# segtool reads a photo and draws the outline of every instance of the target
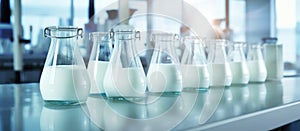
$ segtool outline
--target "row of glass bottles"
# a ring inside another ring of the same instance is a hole
[[[134,43],[136,38],[139,38],[139,32],[136,32],[133,27],[126,25],[120,25],[113,29],[113,39],[116,46],[113,51],[109,50],[111,52],[111,56],[110,61],[106,60],[100,60],[96,58],[94,53],[97,52],[96,56],[100,57],[103,56],[99,47],[99,45],[108,46],[109,42],[105,42],[100,39],[98,40],[94,39],[94,48],[99,51],[95,51],[93,50],[90,61],[88,66],[88,70],[91,76],[90,76],[93,82],[98,89],[98,93],[105,94],[109,97],[139,97],[144,96],[148,85],[148,90],[151,92],[164,92],[177,93],[181,92],[182,88],[182,78],[178,63],[179,63],[178,59],[175,54],[172,43],[174,42],[175,35],[171,34],[154,34],[152,39],[156,41],[156,48],[153,53],[152,61],[146,77],[143,67],[138,54],[137,54]],[[98,38],[105,37],[105,33],[100,34],[92,33],[93,37]]]
[[[266,69],[261,51],[261,45],[255,44],[248,45],[247,60],[245,57],[244,48],[246,45],[242,42],[231,42],[224,40],[202,40],[198,38],[192,38],[189,36],[183,38],[183,42],[186,46],[182,59],[181,63],[182,71],[185,77],[183,83],[183,87],[191,87],[195,88],[200,87],[208,88],[210,86],[229,86],[232,84],[248,84],[248,82],[265,82],[267,74]],[[208,49],[208,59],[206,63],[206,60],[205,49]],[[198,84],[193,84],[192,80],[198,82]],[[185,66],[190,66],[188,68]],[[228,53],[225,51],[228,50]],[[197,67],[198,69],[194,68]]]
[[[144,86],[140,89],[145,89],[145,83],[148,82],[149,92],[165,92],[174,93],[181,92],[182,87],[195,88],[207,88],[210,86],[229,86],[232,84],[246,84],[250,81],[255,82],[261,82],[265,81],[266,73],[264,63],[260,49],[260,45],[249,45],[248,57],[248,62],[246,61],[243,49],[245,45],[242,43],[237,42],[232,44],[229,49],[229,53],[228,58],[224,48],[229,44],[224,40],[214,40],[206,41],[209,46],[208,62],[207,62],[204,49],[204,41],[201,41],[198,37],[187,36],[183,38],[183,42],[186,46],[180,65],[180,63],[176,54],[174,51],[174,43],[176,39],[176,34],[160,33],[151,35],[152,39],[155,43],[155,47],[149,69],[147,75],[147,79],[141,79],[139,84]],[[109,97],[126,96],[131,96],[129,95],[119,94],[115,92],[107,93],[107,90],[112,89],[100,80],[106,81],[106,79],[99,79],[99,77],[93,77],[101,82],[98,86],[107,88],[109,89],[99,88],[100,93],[106,93]],[[132,86],[127,84],[124,88],[114,86],[117,90],[123,89],[129,91],[128,94],[133,92],[125,88]],[[129,76],[124,76],[122,79],[118,77],[118,82],[123,79],[133,78]],[[118,69],[117,63],[113,62],[114,67],[111,68],[115,70]],[[249,72],[247,65],[252,66],[248,68],[255,68],[254,71]],[[143,70],[139,68],[139,72],[143,72]],[[101,75],[106,74],[102,70]],[[139,78],[143,78],[142,73]],[[94,64],[88,67],[94,67]],[[117,51],[123,50],[119,48]],[[115,73],[107,73],[111,75]],[[118,70],[115,72],[122,72]],[[91,72],[97,72],[96,70]],[[126,74],[125,72],[120,74]],[[95,59],[90,60],[94,61]],[[143,94],[143,90],[141,90]]]
[[[135,39],[140,37],[138,32],[135,31],[134,27],[127,25],[119,25],[113,29],[113,32],[107,33],[94,32],[89,35],[93,43],[93,47],[90,60],[88,66],[88,74],[84,64],[82,57],[76,44],[78,36],[82,36],[82,29],[74,27],[47,27],[44,31],[44,35],[51,38],[51,44],[42,74],[40,82],[41,91],[43,98],[47,103],[60,104],[77,104],[85,101],[89,93],[91,87],[96,87],[99,93],[105,94],[108,97],[143,97],[146,91],[154,93],[177,93],[181,92],[183,87],[196,88],[207,88],[210,86],[228,86],[232,84],[247,84],[249,80],[256,82],[263,82],[266,78],[266,70],[260,49],[260,45],[250,45],[246,62],[242,47],[244,46],[241,42],[230,45],[228,58],[224,48],[229,44],[223,40],[218,40],[202,41],[195,37],[187,36],[182,39],[186,46],[180,65],[180,63],[174,49],[174,43],[178,37],[177,35],[168,33],[162,33],[152,34],[152,39],[155,43],[155,47],[147,75],[145,74],[138,54],[135,48]],[[208,45],[208,61],[207,63],[203,43]],[[249,71],[247,65],[253,70]],[[115,45],[113,50],[111,44]]]

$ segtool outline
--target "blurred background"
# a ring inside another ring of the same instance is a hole
[[[190,30],[197,33],[205,32],[201,37],[210,37],[223,38],[235,41],[241,41],[249,43],[247,44],[262,42],[262,38],[269,37],[276,37],[279,43],[283,44],[285,76],[295,76],[299,74],[300,48],[300,0],[119,0],[26,0],[19,0],[20,4],[16,4],[16,0],[0,0],[1,4],[0,20],[0,83],[29,82],[39,82],[40,76],[51,40],[43,37],[43,29],[48,26],[75,26],[83,28],[86,34],[93,31],[108,31],[112,26],[120,21],[120,11],[125,2],[130,10],[131,17],[129,20],[129,24],[134,26],[138,30],[145,32],[143,39],[138,45],[138,49],[142,50],[149,47],[149,33],[154,30],[158,29],[183,35]],[[14,43],[13,30],[16,15],[20,15],[21,33],[19,42],[22,48],[21,59],[22,61],[20,69],[14,68]],[[89,51],[91,46],[86,37],[79,39],[79,46],[86,62],[89,58]],[[202,22],[206,22],[210,24],[214,31],[214,35],[210,35],[209,29],[204,30],[201,26]],[[166,17],[155,17],[146,14],[154,14],[157,13]],[[192,13],[197,10],[197,14]],[[193,26],[199,26],[199,28]]]

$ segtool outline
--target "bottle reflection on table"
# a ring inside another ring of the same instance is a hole
[[[42,110],[40,118],[40,127],[42,131],[63,131],[67,130],[74,131],[80,131],[91,130],[92,128],[90,124],[88,123],[91,123],[85,111],[82,109],[86,107],[86,105],[66,106],[61,106],[45,105]]]

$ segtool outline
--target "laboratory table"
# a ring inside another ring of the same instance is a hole
[[[138,99],[109,99],[97,94],[90,94],[85,104],[70,106],[57,106],[44,103],[41,96],[38,83],[14,84],[0,84],[0,131],[7,131],[11,130],[22,131],[27,131],[50,130],[56,131],[63,130],[81,131],[106,130],[223,130],[270,130],[291,123],[300,119],[300,77],[292,77],[290,78],[285,78],[281,81],[269,81],[262,83],[252,83],[245,85],[233,85],[229,87],[213,87],[207,90],[200,90],[186,89],[180,94],[147,94],[147,97]]]

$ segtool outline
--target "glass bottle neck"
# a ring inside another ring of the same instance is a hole
[[[261,50],[261,46],[257,45],[250,45],[250,47],[248,49],[247,60],[263,60],[263,58]]]
[[[77,44],[77,40],[78,36],[82,36],[82,29],[80,29],[76,27],[46,27],[44,31],[44,36],[51,38],[51,42],[48,53],[45,65],[49,66],[62,65],[84,65],[84,63],[81,55],[78,48]]]
[[[135,60],[137,56],[136,53],[137,55],[136,49],[134,44],[135,42],[135,32],[133,31],[118,31],[120,32],[115,32],[114,37],[114,38],[116,45],[114,51],[114,57],[119,57],[115,59],[120,59],[120,61],[121,67],[126,68],[132,67],[136,67],[136,65],[138,65]]]
[[[175,52],[175,48],[176,36],[177,36],[176,34],[166,33],[158,33],[156,34],[152,34],[152,40],[154,41],[155,47],[155,51],[153,55],[156,54],[157,57],[161,57],[159,58],[161,59],[156,62],[166,63],[179,64],[179,59],[176,53]]]
[[[208,63],[223,64],[228,62],[227,60],[227,56],[225,50],[225,46],[224,44],[216,43],[212,45],[210,45],[210,47],[208,59]]]
[[[106,32],[94,32],[89,35],[89,39],[93,41],[95,43],[93,44],[98,43],[104,42],[109,40],[108,35]]]
[[[176,46],[172,44],[176,43],[175,42],[176,36],[175,34],[162,33],[160,34],[155,34],[151,35],[153,36],[153,39],[155,43],[155,48],[159,50],[167,50],[172,49],[172,47]]]
[[[197,64],[202,65],[207,63],[206,61],[206,57],[204,52],[204,48],[201,40],[196,37],[188,36],[183,38],[183,42],[185,45],[185,50],[183,54],[181,64]]]
[[[116,32],[115,35],[115,39],[118,40],[134,40],[135,38],[135,32]]]
[[[228,58],[230,62],[242,62],[246,61],[244,51],[243,52],[244,48],[244,44],[240,43],[233,43],[230,47],[228,53]]]

